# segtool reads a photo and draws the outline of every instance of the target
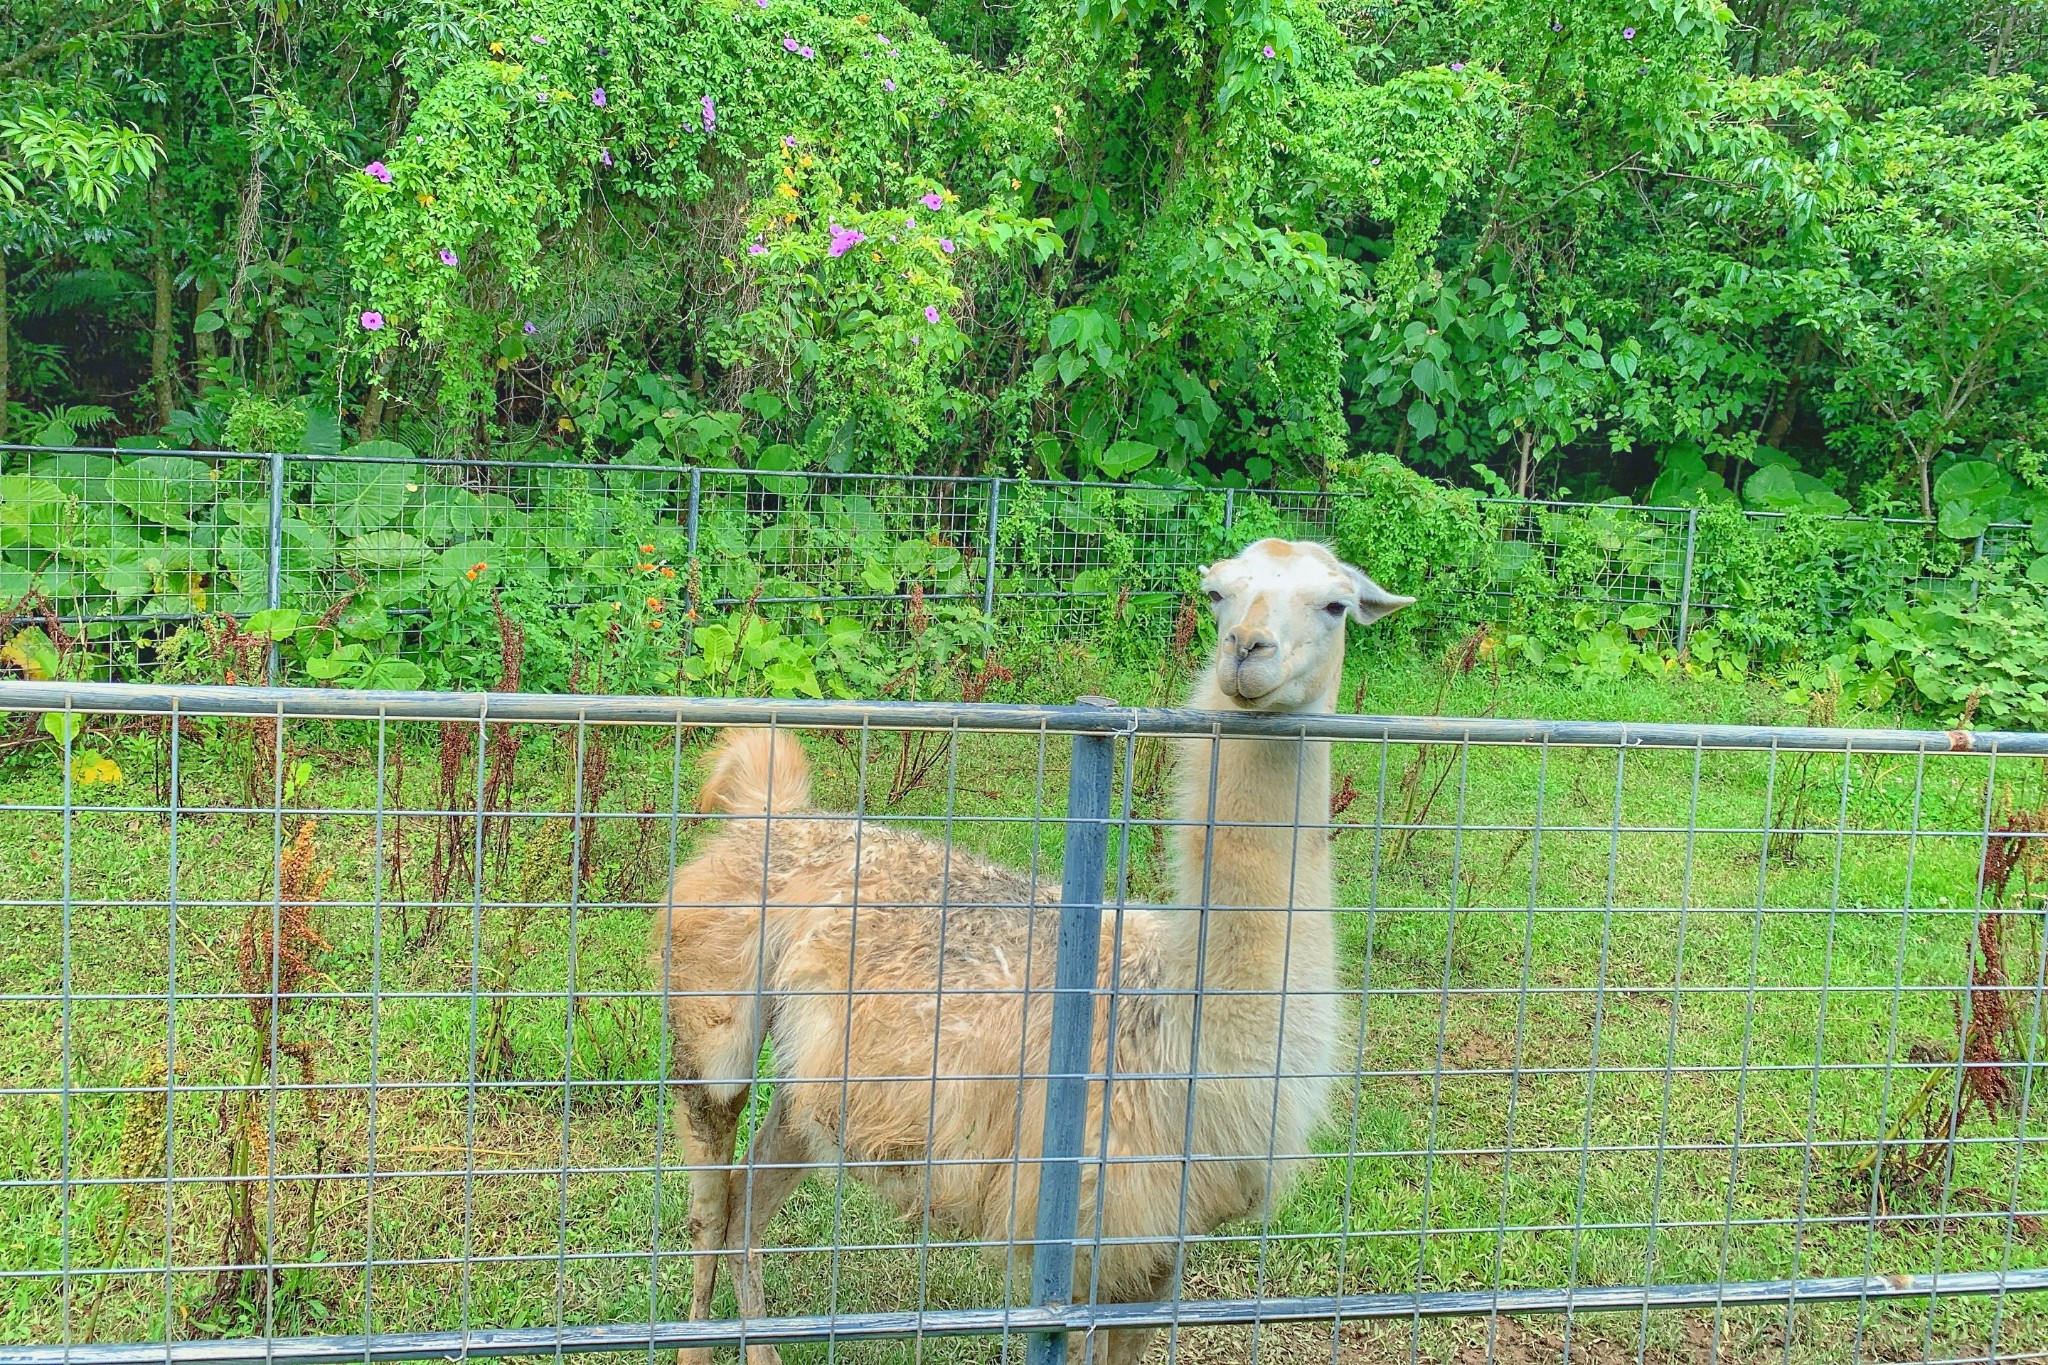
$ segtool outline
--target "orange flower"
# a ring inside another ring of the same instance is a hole
[[[658,613],[663,609],[663,604],[661,600],[657,598],[651,597],[647,599],[647,606],[652,611]]]
[[[473,568],[466,572],[466,578],[470,580],[476,580],[478,577],[478,571]]]
[[[642,562],[639,566],[639,570],[643,573],[649,573],[653,572],[656,566],[649,562]]]
[[[662,621],[658,618],[650,621],[650,626],[652,629],[659,630],[662,626]]]
[[[480,561],[474,566],[474,570],[478,572],[482,572],[488,569],[488,563]]]
[[[673,567],[667,566],[663,566],[660,571],[662,576],[666,578],[672,578],[676,577],[676,571]]]
[[[655,546],[651,544],[644,544],[639,547],[641,554],[652,554],[655,550]]]

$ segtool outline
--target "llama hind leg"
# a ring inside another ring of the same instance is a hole
[[[735,1290],[742,1318],[755,1319],[766,1317],[759,1249],[769,1223],[806,1174],[807,1148],[790,1124],[787,1087],[778,1087],[768,1111],[750,1143],[744,1168],[732,1172],[727,1202],[728,1221],[724,1231],[724,1245],[738,1253],[733,1262]],[[771,1345],[747,1347],[747,1365],[780,1365],[779,1352]]]
[[[692,1246],[690,1320],[709,1319],[728,1218],[733,1160],[738,1123],[748,1098],[748,1087],[696,1082],[681,1086],[675,1121],[689,1171],[690,1210],[688,1224]],[[678,1352],[678,1365],[710,1365],[712,1354],[710,1348],[685,1348]]]

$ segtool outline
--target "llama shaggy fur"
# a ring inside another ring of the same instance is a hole
[[[806,1172],[844,1161],[906,1214],[930,1213],[934,1228],[998,1244],[1034,1236],[1059,888],[937,839],[812,810],[808,763],[793,735],[754,729],[729,733],[718,749],[699,806],[732,817],[676,878],[654,949],[669,988],[679,1132],[691,1170],[692,1318],[709,1317],[718,1262],[730,1258],[742,1314],[764,1316],[757,1249],[777,1210]],[[1168,1295],[1178,1240],[1263,1211],[1300,1169],[1325,1110],[1345,1031],[1336,988],[1328,814],[1329,745],[1306,740],[1176,740],[1178,824],[1173,833],[1176,906],[1104,917],[1093,1066],[1113,1081],[1091,1085],[1085,1152],[1103,1152],[1106,1090],[1108,1163],[1084,1167],[1079,1233],[1109,1239],[1096,1265],[1081,1251],[1076,1278],[1105,1301],[1148,1301]],[[1196,709],[1333,712],[1348,618],[1367,622],[1406,603],[1315,544],[1268,540],[1207,570],[1204,583],[1218,616],[1218,654],[1191,689]],[[764,1037],[773,1037],[777,1084],[743,1169],[733,1169],[734,1142]],[[1151,1333],[1124,1330],[1072,1349],[1113,1363],[1139,1360]],[[751,1347],[750,1365],[775,1362],[773,1348]]]

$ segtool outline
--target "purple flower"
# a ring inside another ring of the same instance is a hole
[[[545,36],[538,34],[532,34],[529,39],[536,45],[545,45],[548,41]]]
[[[911,339],[913,345],[921,346],[922,342],[921,335],[913,334]]]
[[[877,37],[880,44],[886,48],[892,46],[891,40],[885,36],[878,34]]]
[[[811,60],[815,58],[815,51],[810,45],[804,45],[799,50],[799,55],[806,60]]]
[[[600,108],[606,107],[607,103],[606,91],[601,87],[597,87],[591,93],[590,98],[593,105]]]
[[[1562,32],[1562,26],[1561,22],[1553,20],[1551,27],[1552,32]]]
[[[769,0],[755,0],[756,8],[765,9],[769,7]]]
[[[1269,44],[1262,48],[1262,56],[1267,59],[1272,59],[1276,57],[1275,49]]]
[[[373,160],[363,168],[366,174],[384,184],[392,183],[393,175],[381,160]]]
[[[885,77],[882,83],[885,92],[894,93],[897,87],[893,79]]]
[[[936,306],[928,305],[924,311],[924,315],[928,323],[937,324],[940,319],[940,312]]]
[[[1370,163],[1370,164],[1376,166],[1381,164],[1382,158],[1378,157],[1372,157]]]
[[[523,323],[522,330],[523,334],[530,336],[535,335],[538,330],[537,325],[533,322],[529,320]]]
[[[452,268],[459,266],[459,258],[456,252],[451,249],[443,248],[438,252],[438,258],[443,265]]]
[[[786,135],[782,140],[785,148],[794,149],[797,145],[794,135]]]
[[[794,53],[798,51],[800,46],[797,40],[793,37],[789,36],[785,36],[781,41],[782,47],[787,51]]]
[[[1633,27],[1625,27],[1622,34],[1625,41],[1632,41],[1636,35],[1636,29]]]
[[[609,167],[613,165],[613,158],[608,148],[603,148],[600,153],[600,161],[604,166]]]
[[[715,110],[713,98],[708,94],[701,97],[700,103],[704,130],[707,134],[713,132],[715,125]]]
[[[1464,63],[1455,61],[1449,64],[1449,70],[1453,72],[1461,72],[1464,68]]]
[[[768,248],[762,243],[757,241],[749,245],[748,250],[749,256],[761,256],[768,253]]]
[[[931,211],[938,211],[943,207],[944,201],[943,197],[937,192],[931,192],[921,197],[920,202]]]
[[[365,331],[377,331],[382,329],[386,323],[384,317],[380,312],[373,310],[366,310],[360,314],[359,323]]]
[[[950,238],[940,238],[940,245],[943,252],[950,255],[954,253],[956,248],[954,241]]]
[[[905,231],[916,229],[916,221],[914,215],[910,215],[906,217],[905,226]]]
[[[831,241],[828,247],[828,256],[835,258],[842,256],[854,246],[866,240],[865,234],[856,229],[844,227],[832,222],[830,226]]]

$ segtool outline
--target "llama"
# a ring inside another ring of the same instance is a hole
[[[718,1264],[730,1260],[741,1314],[764,1317],[758,1247],[776,1212],[806,1172],[842,1160],[906,1214],[929,1213],[934,1226],[998,1244],[1034,1235],[1058,889],[922,834],[822,816],[811,808],[808,763],[792,735],[753,729],[724,737],[699,805],[734,817],[676,877],[654,954],[669,986],[679,1133],[690,1170],[691,1319],[709,1317]],[[1113,1303],[1159,1300],[1172,1288],[1177,1240],[1262,1211],[1301,1165],[1326,1108],[1345,1030],[1336,988],[1328,818],[1331,761],[1327,741],[1178,739],[1174,883],[1177,907],[1105,916],[1093,1068],[1112,1080],[1091,1085],[1085,1152],[1109,1158],[1084,1167],[1080,1233],[1108,1238],[1096,1264],[1079,1251],[1076,1284]],[[1204,571],[1203,588],[1216,614],[1218,649],[1188,698],[1193,708],[1311,714],[1335,711],[1347,619],[1367,623],[1408,604],[1317,544],[1267,539]],[[742,1170],[733,1170],[735,1138],[764,1037],[772,1037],[778,1080]],[[1133,1328],[1072,1341],[1071,1358],[1130,1365],[1142,1358],[1152,1332]],[[773,1346],[750,1346],[747,1365],[777,1365]],[[684,1351],[684,1365],[707,1363],[709,1351]]]

